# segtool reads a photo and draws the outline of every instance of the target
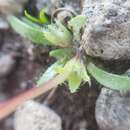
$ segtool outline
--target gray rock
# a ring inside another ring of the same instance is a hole
[[[5,1],[1,0],[0,1],[0,12],[1,12],[5,14],[10,14],[17,13],[22,11],[23,7],[22,7],[24,3],[26,0],[3,0]]]
[[[81,44],[86,51],[87,54],[95,57],[99,57],[103,59],[109,60],[114,59],[130,59],[130,11],[130,1],[128,0],[85,0],[84,6],[82,14],[86,15],[88,18],[89,23],[86,23],[86,27],[83,34]]]
[[[79,13],[81,12],[81,8],[82,2],[84,0],[36,0],[36,6],[39,11],[42,9],[46,9],[46,12],[51,15],[54,13],[55,13],[56,10],[60,8],[65,8],[75,11]]]
[[[8,29],[9,27],[9,23],[8,25],[7,18],[5,18],[9,15],[15,14],[19,13],[23,11],[23,6],[26,0],[0,0],[0,29]]]
[[[0,15],[0,29],[8,29],[9,27],[9,26],[5,18],[2,18],[2,15]]]
[[[62,130],[61,125],[61,120],[59,116],[52,110],[46,106],[42,105],[39,104],[39,103],[32,101],[28,101],[18,108],[15,114],[15,122],[14,120],[15,126],[15,130]]]
[[[116,91],[105,88],[103,88],[99,97],[96,103],[96,118],[98,125],[100,129],[101,130],[130,130],[130,92],[127,92],[122,95],[119,91]]]
[[[0,78],[5,76],[8,75],[13,68],[15,63],[15,61],[14,57],[10,54],[4,54],[6,55],[2,54],[0,56],[0,69],[1,67],[0,72]]]
[[[62,1],[63,0],[37,0],[36,2],[36,6],[39,11],[42,9],[46,9],[46,12],[51,15],[52,15],[57,8],[61,7]]]

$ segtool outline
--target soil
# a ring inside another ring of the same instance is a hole
[[[95,119],[95,103],[100,91],[97,86],[99,85],[95,83],[93,83],[91,88],[89,88],[89,86],[87,84],[82,86],[81,87],[76,93],[72,94],[69,91],[67,87],[59,87],[54,95],[49,102],[49,106],[58,113],[61,117],[63,122],[62,127],[63,125],[63,130],[98,130],[98,128]]]

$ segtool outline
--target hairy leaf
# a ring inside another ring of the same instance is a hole
[[[86,22],[86,18],[87,20],[86,16],[81,15],[77,15],[77,16],[71,19],[68,23],[69,28],[71,29],[74,35],[74,39],[78,41],[80,41],[80,39],[81,33],[80,35],[81,29],[85,26]]]
[[[79,87],[82,81],[82,78],[78,75],[76,73],[72,72],[68,78],[68,84],[70,89],[72,93],[76,92],[76,91]]]
[[[46,15],[44,10],[41,10],[39,14],[39,18],[36,18],[32,16],[25,10],[24,12],[26,17],[30,20],[35,23],[41,24],[45,24],[49,23],[49,20]]]
[[[42,28],[41,28],[37,26],[35,26],[35,27],[30,24],[29,24],[26,22],[21,21],[21,20],[14,16],[9,16],[8,19],[9,22],[15,31],[24,37],[27,38],[36,43],[45,44],[49,44],[49,43],[45,38],[43,34]],[[31,21],[30,22],[31,24]]]
[[[53,78],[57,73],[56,71],[57,67],[62,67],[63,66],[62,63],[57,61],[57,62],[51,65],[42,75],[37,82],[37,86],[39,86],[44,83]]]
[[[52,43],[52,45],[63,47],[67,47],[71,46],[72,40],[72,34],[68,31],[66,27],[59,22],[57,20],[55,24],[48,25],[48,26],[46,30],[45,32],[44,30],[44,35],[47,40]]]
[[[55,57],[55,58],[60,60],[61,59],[68,59],[72,57],[72,53],[74,53],[71,51],[74,51],[70,48],[62,48],[64,49],[59,49],[53,50],[49,53],[51,57],[52,56]]]
[[[74,58],[73,58],[65,64],[65,66],[60,68],[58,71],[58,73],[64,75],[62,76],[66,77],[67,80],[69,84],[69,88],[71,92],[75,92],[78,88],[79,87],[81,82],[89,82],[90,84],[90,79],[88,75],[85,67],[82,61],[76,57]],[[77,83],[76,81],[77,79]]]
[[[130,77],[117,75],[115,74],[113,74],[106,72],[99,68],[94,65],[95,64],[89,63],[87,67],[88,70],[91,75],[100,83],[106,87],[117,90],[130,90]]]

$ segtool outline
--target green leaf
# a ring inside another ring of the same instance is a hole
[[[72,34],[68,31],[66,27],[59,22],[57,20],[55,24],[48,25],[48,26],[46,30],[45,32],[44,30],[44,35],[47,40],[52,43],[52,45],[63,47],[70,47],[72,42]]]
[[[71,92],[75,92],[78,88],[81,82],[89,82],[90,84],[90,79],[88,75],[84,65],[82,61],[76,57],[74,58],[73,58],[66,63],[65,66],[60,68],[57,72],[62,75],[66,78],[69,84],[69,89],[70,87]]]
[[[59,71],[58,69],[59,73],[68,78],[73,71],[75,67],[76,59],[74,58],[70,60],[65,64],[65,66],[61,68],[59,68]]]
[[[44,83],[48,81],[54,77],[57,73],[56,69],[63,66],[62,63],[57,61],[57,62],[51,65],[42,75],[37,82],[37,86],[39,86]]]
[[[76,73],[72,72],[68,78],[68,82],[69,88],[72,93],[76,92],[76,91],[79,87],[82,81],[82,78],[78,75]]]
[[[39,19],[32,16],[26,11],[28,10],[25,10],[24,13],[27,18],[31,21],[35,23],[37,23],[41,24],[41,21]]]
[[[39,18],[41,23],[46,24],[50,22],[47,16],[46,15],[45,11],[43,10],[45,9],[42,9],[39,14]]]
[[[44,10],[45,9],[41,10],[39,14],[39,18],[36,18],[32,16],[25,10],[24,12],[26,17],[30,20],[35,23],[41,24],[45,24],[49,23],[49,19],[48,19]]]
[[[84,64],[82,63],[81,67],[82,65],[81,70],[80,76],[81,74],[82,79],[84,82],[88,82],[91,87],[91,80],[88,74]]]
[[[57,59],[70,59],[68,58],[72,57],[72,49],[70,48],[66,48],[62,49],[59,49],[53,50],[48,54],[51,56],[55,57]]]
[[[49,44],[49,43],[45,38],[43,33],[42,28],[41,29],[39,25],[39,27],[37,26],[33,26],[32,27],[31,22],[30,20],[30,24],[26,22],[24,22],[16,17],[14,16],[10,16],[9,15],[8,20],[13,29],[22,36],[29,39],[30,40],[36,43],[45,44]]]
[[[41,28],[42,27],[37,24],[31,21],[25,17],[22,17],[20,20],[31,26],[40,30]]]
[[[111,88],[109,89],[122,90],[130,90],[130,77],[117,75],[116,74],[112,74],[104,71],[101,69],[97,67],[92,63],[89,63],[87,67],[87,68],[89,72],[98,82],[106,87]]]
[[[86,17],[86,16],[81,15],[77,15],[77,16],[71,19],[68,23],[69,28],[71,29],[74,35],[74,39],[77,41],[80,41],[81,34],[80,33],[82,28],[85,26],[87,18]]]

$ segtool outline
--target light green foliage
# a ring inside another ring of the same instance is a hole
[[[109,73],[102,70],[95,66],[94,64],[90,63],[89,63],[87,67],[88,70],[91,75],[100,83],[106,87],[117,90],[130,90],[130,77],[118,75]]]
[[[27,20],[29,19],[23,18],[21,19],[23,20],[21,20],[14,16],[10,16],[9,18],[8,16],[8,20],[11,25],[15,31],[24,37],[27,38],[36,43],[44,44],[55,46],[66,47],[70,47],[72,42],[72,34],[68,31],[66,27],[59,22],[58,21],[54,24],[47,25],[49,26],[45,29],[45,27],[42,27],[37,24],[34,23],[34,22]]]
[[[87,73],[87,71],[82,61],[81,61],[75,57],[76,58],[73,58],[67,62],[66,63],[62,62],[57,62],[50,66],[44,74],[43,72],[43,74],[38,81],[37,84],[39,86],[45,82],[53,78],[56,74],[60,74],[68,81],[68,85],[71,92],[75,92],[79,87],[82,82],[89,82],[90,85],[90,79]]]
[[[26,22],[21,20],[14,16],[10,16],[9,18],[8,16],[8,20],[11,25],[15,31],[24,37],[27,38],[36,43],[45,44],[49,44],[49,43],[45,38],[43,34],[43,31],[41,27],[35,24],[30,21]]]
[[[69,88],[72,93],[75,92],[76,92],[76,91],[79,87],[82,81],[81,77],[79,75],[78,76],[76,72],[72,72],[68,78],[68,84]]]
[[[41,10],[39,14],[39,18],[41,23],[44,24],[50,23],[50,22],[47,16],[46,15],[45,11],[43,10],[45,9]]]
[[[58,49],[50,51],[49,55],[56,58],[58,60],[65,60],[70,59],[73,55],[73,49],[71,48],[61,48],[63,49]]]
[[[85,26],[87,19],[87,17],[82,15],[79,15],[71,19],[68,23],[69,28],[72,30],[74,36],[74,40],[75,40],[79,42],[80,40],[81,33],[81,29]]]
[[[31,21],[35,23],[41,24],[45,24],[49,23],[49,20],[46,15],[44,10],[41,10],[39,14],[39,16],[40,17],[36,18],[32,16],[25,10],[24,12],[26,17]]]
[[[70,90],[71,92],[75,92],[79,87],[82,81],[85,82],[89,82],[90,84],[90,79],[87,73],[87,71],[82,61],[76,57],[73,58],[66,63],[64,67],[58,69],[57,71],[58,73],[64,75],[62,76],[66,77],[67,81],[68,81]]]
[[[54,77],[57,73],[56,69],[63,66],[63,63],[58,61],[56,62],[49,67],[48,68],[40,77],[37,82],[37,86],[39,86],[44,83],[48,81]]]
[[[73,32],[70,32],[63,24],[58,21],[55,22],[57,23],[52,23],[48,25],[47,25],[46,29],[44,24],[48,23],[48,19],[45,17],[45,13],[46,12],[42,11],[39,13],[39,18],[37,19],[25,12],[27,18],[22,18],[21,20],[14,16],[10,16],[8,19],[11,25],[14,29],[17,32],[23,36],[31,40],[36,43],[38,43],[50,45],[58,47],[63,47],[51,51],[49,54],[57,59],[57,62],[50,66],[40,78],[37,83],[38,86],[51,79],[56,75],[59,74],[67,81],[71,92],[75,92],[79,87],[82,82],[88,82],[90,85],[90,78],[87,73],[87,69],[91,75],[100,83],[105,86],[112,89],[121,90],[130,90],[130,78],[126,76],[121,76],[113,74],[111,74],[100,69],[93,64],[89,62],[86,69],[85,66],[80,56],[79,58],[76,53],[75,46],[72,41],[77,41],[77,43],[79,43],[81,35],[81,30],[83,26],[84,28],[86,21],[86,17],[81,15],[79,15],[73,18],[68,22],[68,26],[71,30]],[[40,26],[42,23],[42,27]]]
[[[52,45],[63,47],[70,47],[72,43],[72,35],[64,25],[61,25],[63,24],[57,21],[56,22],[55,24],[48,25],[47,29],[46,30],[45,32],[44,30],[44,35],[47,40],[52,43]]]

